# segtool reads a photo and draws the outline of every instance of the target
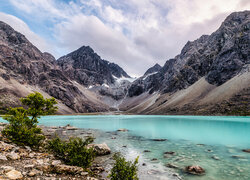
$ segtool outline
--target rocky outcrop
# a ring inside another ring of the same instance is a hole
[[[246,107],[249,107],[249,103],[247,103],[248,95],[249,82],[246,81],[250,67],[250,51],[249,47],[250,41],[250,11],[243,11],[230,14],[221,25],[219,29],[210,35],[204,35],[195,41],[189,42],[185,45],[180,54],[174,58],[167,61],[163,67],[156,73],[152,73],[139,78],[133,82],[128,91],[129,97],[135,98],[142,96],[146,93],[151,94],[158,93],[161,97],[151,102],[152,108],[147,106],[140,112],[152,114],[195,114],[230,114],[230,110],[234,114],[244,114]],[[191,96],[191,91],[198,91],[197,88],[204,89],[202,93],[200,92]],[[237,98],[243,99],[244,104],[238,102],[234,100],[237,92]],[[186,89],[188,93],[190,88],[190,97],[181,95]],[[237,77],[242,83],[236,82]],[[200,104],[196,102],[203,98]],[[213,96],[214,102],[209,101]],[[228,86],[235,87],[229,90]],[[238,109],[243,109],[244,112],[240,112]],[[212,96],[212,88],[215,92]],[[132,112],[135,110],[131,106]],[[222,89],[225,89],[223,94]],[[211,102],[206,104],[206,101]],[[206,96],[210,93],[209,97]],[[220,89],[217,91],[214,89]],[[140,106],[146,106],[142,104]]]
[[[155,74],[149,77],[135,81],[129,90],[131,96],[136,96],[146,91],[151,91],[151,92],[159,90],[163,93],[171,93],[188,87],[198,81],[201,77],[205,77],[208,83],[219,86],[238,74],[250,63],[250,53],[249,48],[250,40],[249,36],[250,30],[250,11],[246,11],[240,12],[233,13],[229,16],[225,20],[217,31],[210,35],[204,35],[192,42],[187,42],[180,54],[173,59],[168,60],[162,68]]]

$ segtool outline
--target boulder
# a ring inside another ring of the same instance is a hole
[[[199,175],[204,175],[205,174],[205,170],[201,167],[197,165],[195,166],[188,166],[185,168],[185,172],[190,173],[188,174]]]
[[[6,156],[2,154],[0,154],[0,161],[7,161],[8,160]]]
[[[6,173],[12,170],[14,170],[14,167],[10,166],[1,166],[0,169],[4,170],[2,171]]]
[[[2,141],[0,143],[0,150],[3,151],[10,151],[14,148],[16,147],[16,146],[9,144],[6,143]]]
[[[108,147],[106,143],[102,143],[104,144],[92,144],[88,145],[88,148],[93,148],[96,154],[99,156],[107,155],[111,153],[111,151],[109,147]]]
[[[9,153],[5,156],[9,159],[12,160],[16,160],[20,159],[20,157],[17,153],[13,152]]]
[[[22,179],[23,177],[22,173],[16,170],[13,170],[9,171],[9,172],[5,174],[8,179],[12,179],[13,180],[18,179]]]
[[[53,160],[51,164],[55,166],[63,163],[59,160]]]

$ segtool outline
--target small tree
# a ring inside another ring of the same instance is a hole
[[[41,129],[37,127],[38,119],[42,115],[47,115],[55,113],[57,109],[54,105],[58,102],[53,98],[48,99],[44,99],[42,95],[40,93],[36,92],[34,93],[29,95],[25,98],[20,99],[23,105],[28,107],[28,109],[24,109],[23,107],[13,108],[8,109],[7,115],[3,118],[9,122],[9,125],[3,130],[2,134],[9,139],[15,143],[21,145],[27,145],[33,147],[38,147],[43,139],[44,139],[44,137],[41,133]]]
[[[89,167],[94,159],[95,155],[93,148],[88,148],[87,145],[93,142],[93,138],[88,138],[84,141],[80,138],[70,138],[69,141],[62,140],[57,137],[48,142],[48,146],[47,148],[59,158],[69,165],[79,166],[85,168]]]
[[[120,153],[116,153],[114,156],[115,163],[112,169],[111,170],[111,174],[109,174],[109,176],[111,179],[112,180],[138,180],[137,174],[138,168],[138,161],[139,157],[136,158],[134,162],[130,161],[126,161],[126,160]]]

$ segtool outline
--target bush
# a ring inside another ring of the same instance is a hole
[[[31,94],[25,98],[21,98],[21,100],[22,104],[28,107],[28,109],[24,109],[23,107],[13,108],[8,109],[7,115],[3,118],[9,122],[9,125],[3,130],[2,134],[7,138],[13,142],[19,145],[27,145],[36,148],[40,146],[41,142],[45,137],[41,134],[41,129],[37,127],[38,119],[41,115],[46,115],[51,114],[55,112],[57,108],[53,106],[57,103],[56,102],[54,98],[48,99],[44,99],[42,95],[41,94],[36,92],[37,93]]]
[[[139,157],[136,158],[134,162],[128,161],[122,156],[120,156],[122,155],[118,153],[114,155],[115,163],[112,169],[111,170],[111,174],[108,176],[112,179],[110,180],[138,180],[137,174],[138,168],[138,161]]]
[[[70,165],[79,166],[85,168],[89,167],[94,159],[95,155],[93,148],[87,148],[87,145],[93,142],[93,138],[89,138],[84,141],[80,138],[71,138],[67,141],[62,140],[57,137],[48,142],[48,150],[52,152],[56,156],[67,164]]]

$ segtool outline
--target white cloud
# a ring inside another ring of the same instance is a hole
[[[51,46],[43,39],[32,31],[30,29],[25,22],[24,22],[20,19],[14,16],[0,12],[0,21],[2,21],[6,23],[16,30],[17,31],[25,35],[28,40],[34,45],[40,49],[41,51],[45,52],[50,52],[51,50]]]
[[[250,9],[250,1],[246,0],[211,0],[206,2],[199,0],[131,0],[117,2],[113,0],[81,0],[68,3],[64,3],[58,0],[26,0],[24,4],[22,0],[10,0],[14,6],[27,14],[31,14],[41,19],[52,19],[54,25],[53,29],[55,38],[58,43],[58,47],[59,51],[68,52],[76,49],[83,45],[89,45],[103,58],[117,63],[123,67],[130,73],[138,75],[143,74],[145,70],[156,63],[164,64],[167,59],[172,58],[177,55],[188,40],[194,40],[198,38],[203,34],[209,34],[216,30],[224,19],[232,12],[246,9]]]

